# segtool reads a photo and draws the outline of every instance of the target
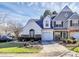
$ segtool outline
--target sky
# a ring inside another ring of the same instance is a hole
[[[0,3],[0,15],[1,15],[0,18],[3,19],[1,17],[4,17],[5,15],[5,21],[9,20],[7,21],[9,21],[13,20],[17,22],[22,23],[24,26],[28,21],[30,19],[39,19],[42,14],[43,14],[46,9],[50,10],[51,12],[55,10],[56,11],[59,13],[66,5],[69,6],[70,9],[74,12],[75,12],[79,13],[79,3],[77,2],[72,2],[74,3],[70,2],[71,3],[67,2],[69,3],[65,2],[2,2],[4,3]]]

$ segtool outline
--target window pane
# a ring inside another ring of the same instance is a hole
[[[78,20],[73,20],[73,23],[78,23]]]
[[[61,21],[56,21],[56,24],[61,24]]]

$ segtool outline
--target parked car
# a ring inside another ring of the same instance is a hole
[[[79,33],[74,33],[71,37],[77,40],[79,40]]]
[[[14,40],[10,37],[5,35],[0,35],[0,42],[9,42]]]

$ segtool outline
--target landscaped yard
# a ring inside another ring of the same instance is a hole
[[[77,47],[72,50],[79,53],[79,47]]]
[[[79,47],[67,47],[69,50],[79,53]]]
[[[79,42],[75,43],[77,44],[66,44],[66,46],[69,50],[79,53]]]
[[[68,49],[75,52],[79,53],[79,40],[66,39],[64,39],[64,40],[59,42],[60,44],[64,46]]]
[[[23,47],[23,44],[19,43],[10,43],[6,42],[8,43],[0,43],[0,53],[36,53],[40,51],[41,50],[40,46],[39,48],[32,47],[28,48]]]

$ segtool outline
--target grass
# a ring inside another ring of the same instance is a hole
[[[70,50],[71,50],[75,47],[66,47]]]
[[[67,46],[65,47],[72,51],[79,53],[79,46]]]
[[[0,53],[37,53],[42,49],[40,48],[32,48],[34,47],[27,48],[23,47],[23,44],[21,43],[12,43],[6,42],[8,43],[0,43]]]
[[[79,53],[79,47],[77,47],[72,50]]]
[[[2,48],[0,49],[0,53],[36,53],[40,51],[40,49],[32,48],[21,48],[15,47],[12,47],[8,48]]]

